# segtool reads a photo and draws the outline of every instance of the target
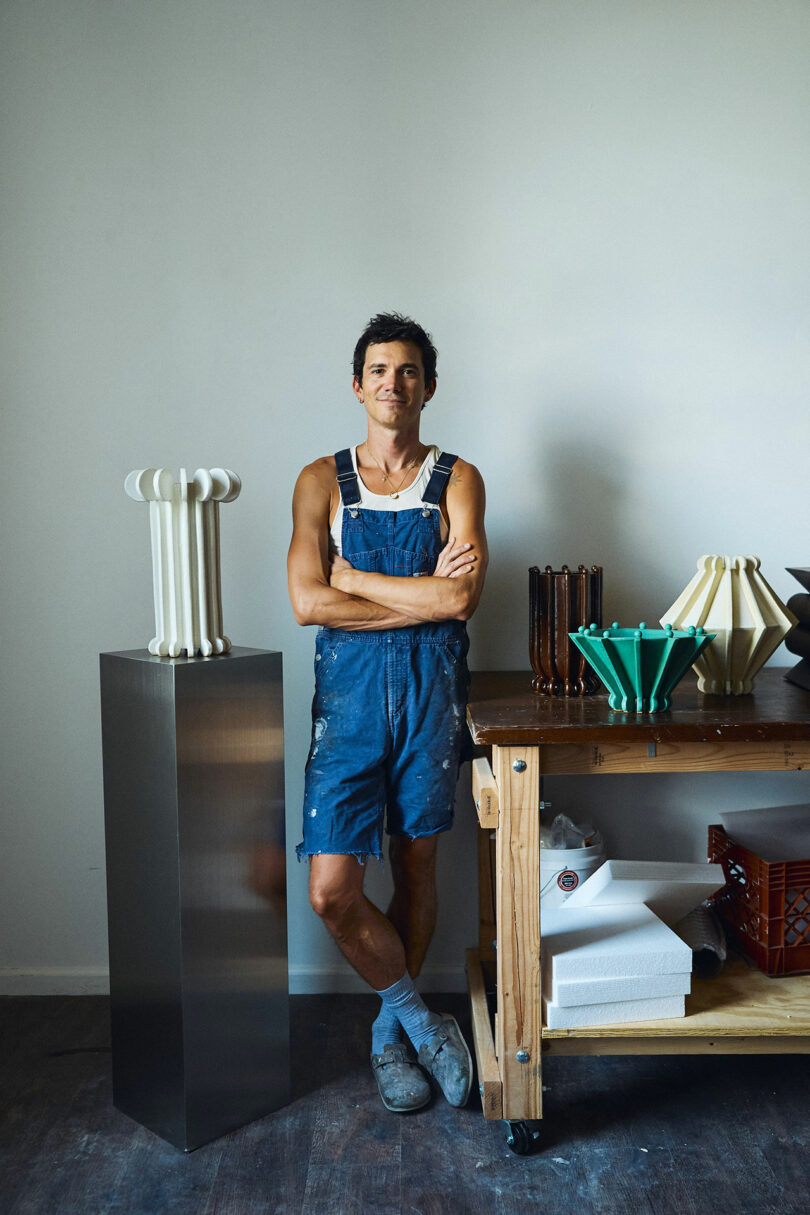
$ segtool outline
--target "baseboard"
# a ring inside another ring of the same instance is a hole
[[[109,973],[107,967],[46,967],[34,969],[15,967],[0,967],[0,996],[109,995]],[[327,965],[292,964],[289,969],[290,994],[355,994],[368,993],[369,988],[349,966],[336,961]],[[424,967],[419,979],[418,985],[421,991],[460,992],[466,990],[466,981],[463,963],[453,964],[429,964]]]
[[[31,995],[36,996],[61,995],[109,995],[109,972],[107,967],[45,967],[34,969],[15,967],[0,967],[0,995],[9,996]]]

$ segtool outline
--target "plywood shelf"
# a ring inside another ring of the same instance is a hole
[[[770,978],[740,960],[734,960],[715,979],[693,980],[692,992],[686,999],[686,1017],[568,1030],[543,1030],[543,1050],[555,1054],[691,1053],[810,1053],[810,975]]]

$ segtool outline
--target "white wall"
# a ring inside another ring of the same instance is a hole
[[[806,523],[810,306],[810,6],[798,0],[595,0],[306,0],[298,4],[253,0],[7,0],[0,11],[3,136],[3,560],[2,990],[100,990],[107,961],[97,651],[139,647],[152,635],[147,515],[122,492],[132,467],[226,464],[243,477],[243,497],[223,511],[225,626],[235,642],[284,651],[289,835],[296,842],[311,683],[312,634],[292,624],[284,578],[292,481],[304,462],[363,437],[363,417],[349,390],[350,350],[369,314],[392,307],[412,313],[432,330],[440,350],[439,387],[422,434],[478,463],[487,479],[492,563],[486,596],[472,627],[475,668],[527,667],[527,566],[596,560],[605,566],[607,618],[654,620],[673,601],[703,552],[759,553],[766,576],[783,599],[797,589],[783,567],[810,563]],[[806,780],[799,775],[548,782],[556,809],[590,806],[616,853],[698,858],[719,804],[764,805],[805,799]],[[476,939],[474,825],[466,794],[455,833],[443,843],[442,911],[427,982],[460,985],[462,948]],[[306,904],[304,867],[290,864],[293,989],[338,988],[337,956]],[[640,808],[650,835],[641,839],[630,824]]]

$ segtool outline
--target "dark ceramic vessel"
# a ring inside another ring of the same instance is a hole
[[[581,565],[574,571],[564,564],[561,571],[554,571],[550,565],[542,570],[536,566],[529,569],[530,631],[530,658],[535,677],[532,683],[534,691],[548,696],[577,697],[591,695],[601,690],[601,683],[590,667],[584,656],[570,640],[569,633],[576,632],[580,626],[602,625],[602,567]]]

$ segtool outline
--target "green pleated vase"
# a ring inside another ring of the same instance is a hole
[[[649,629],[643,621],[637,628],[620,628],[616,622],[604,630],[593,625],[568,634],[608,689],[610,708],[624,712],[653,712],[666,710],[670,707],[672,690],[715,636],[691,625],[686,631],[678,631],[667,625],[662,629]]]

